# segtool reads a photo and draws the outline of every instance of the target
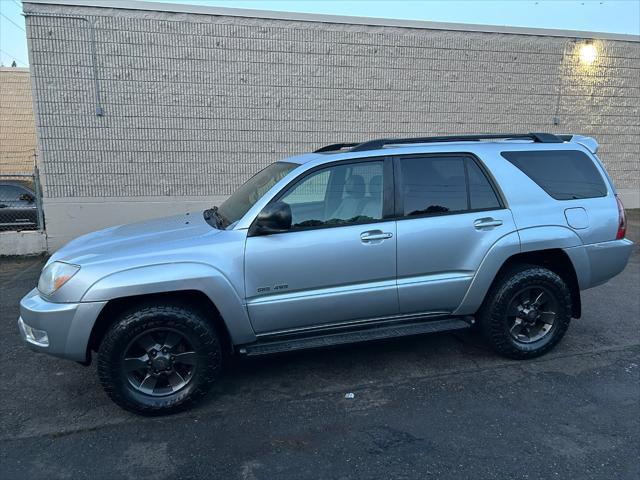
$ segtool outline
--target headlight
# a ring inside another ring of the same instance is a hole
[[[66,283],[70,279],[75,275],[80,268],[79,266],[60,262],[53,262],[43,269],[38,284],[38,290],[45,295],[49,295],[53,293]]]

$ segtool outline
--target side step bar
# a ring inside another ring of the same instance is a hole
[[[346,332],[265,341],[247,345],[240,347],[239,353],[249,356],[253,356],[307,349],[362,342],[431,333],[469,328],[472,324],[471,317],[454,317],[442,319],[393,325],[382,327],[378,326],[370,329],[362,329]]]

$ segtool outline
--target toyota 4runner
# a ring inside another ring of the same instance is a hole
[[[532,358],[548,351],[562,339],[572,318],[581,316],[580,291],[603,283],[624,270],[633,244],[625,238],[625,214],[612,182],[596,155],[598,143],[585,136],[537,133],[375,140],[357,144],[338,144],[274,163],[256,174],[219,206],[204,211],[109,228],[77,238],[53,254],[42,271],[38,286],[21,300],[19,324],[22,337],[33,349],[88,364],[96,351],[98,376],[108,395],[123,408],[145,414],[169,413],[186,407],[203,397],[220,373],[225,355],[258,355],[372,340],[477,327],[497,353],[516,359]]]

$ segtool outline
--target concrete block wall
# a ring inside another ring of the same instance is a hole
[[[640,111],[640,42],[601,38],[591,40],[600,53],[592,66],[582,64],[577,53],[584,40],[573,37],[320,22],[132,9],[25,3],[47,227],[52,250],[80,233],[104,226],[216,204],[259,169],[282,157],[341,141],[362,141],[376,137],[476,133],[544,131],[592,135],[600,141],[602,158],[628,206],[639,207]],[[95,72],[92,63],[92,27],[95,38]],[[103,108],[104,115],[96,116],[96,107]]]

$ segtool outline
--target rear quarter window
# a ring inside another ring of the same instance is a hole
[[[584,152],[569,150],[546,150],[544,151],[518,151],[502,152],[501,155],[524,173],[547,193],[556,200],[564,200],[602,197],[607,195],[607,188],[600,173],[592,160]]]

